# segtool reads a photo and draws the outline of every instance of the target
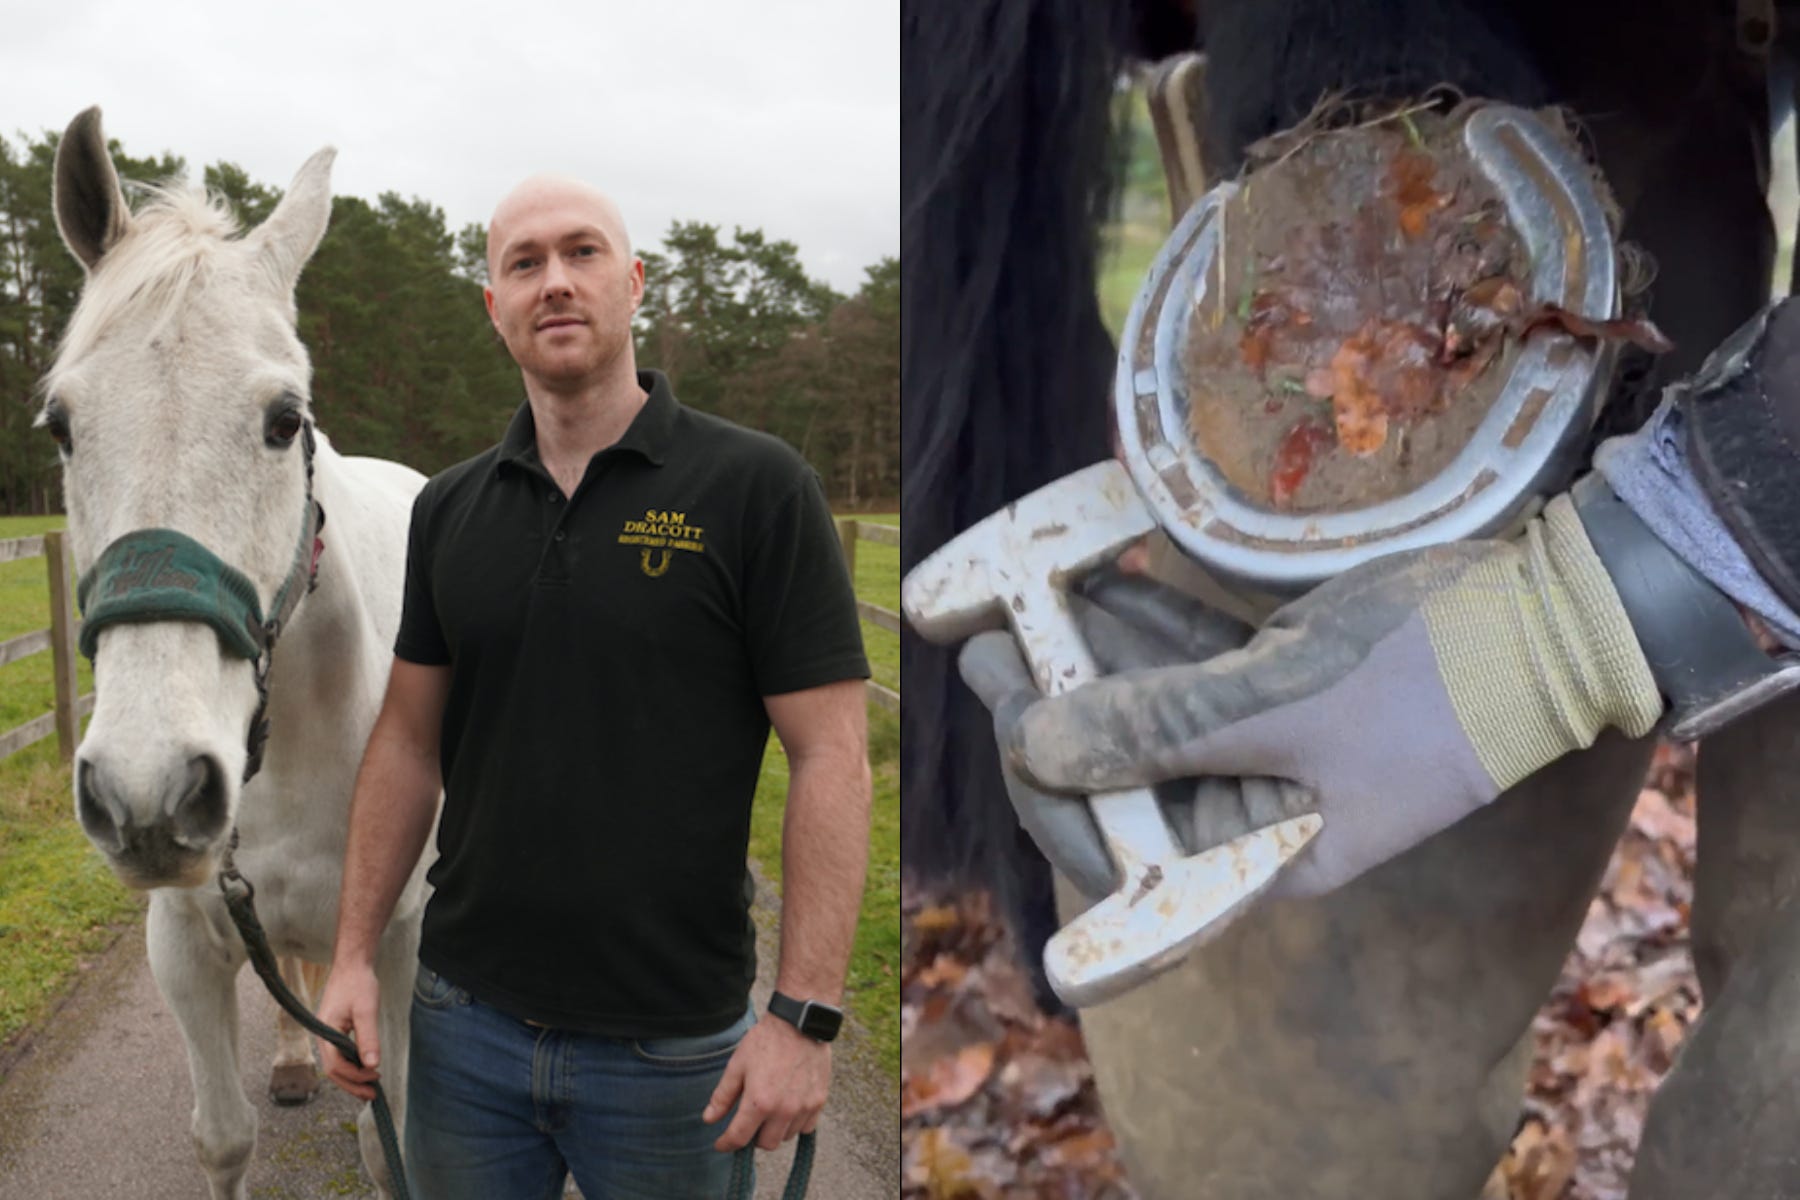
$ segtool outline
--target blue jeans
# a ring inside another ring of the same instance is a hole
[[[405,1165],[417,1200],[554,1200],[571,1171],[586,1200],[724,1200],[754,1186],[753,1144],[728,1155],[711,1146],[728,1125],[731,1114],[708,1126],[700,1117],[733,1051],[755,1020],[752,1010],[724,1032],[695,1037],[621,1039],[533,1026],[474,1000],[468,992],[421,965],[416,981],[411,1012],[411,1062],[405,1123]]]

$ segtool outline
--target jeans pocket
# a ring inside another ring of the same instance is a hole
[[[428,1009],[443,1010],[469,1003],[471,998],[468,992],[452,983],[436,972],[421,964],[416,975],[413,993],[415,1002]]]
[[[676,1036],[634,1039],[631,1044],[634,1055],[642,1061],[668,1067],[722,1066],[755,1022],[753,1009],[726,1029],[710,1034],[690,1036]]]

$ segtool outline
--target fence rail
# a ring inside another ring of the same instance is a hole
[[[898,528],[850,518],[837,518],[839,537],[848,571],[854,579],[856,555],[856,542],[860,540],[898,547],[900,543]],[[900,618],[896,612],[859,599],[856,604],[861,618],[896,634],[900,633]],[[899,692],[869,679],[867,686],[869,700],[897,716],[901,708]]]
[[[52,711],[0,734],[0,759],[55,734],[63,762],[71,762],[79,736],[80,718],[93,712],[94,694],[78,695],[77,638],[81,623],[74,613],[72,579],[62,530],[39,535],[0,541],[0,564],[41,555],[46,561],[52,626],[20,635],[0,644],[0,667],[49,649],[52,653],[55,699]]]

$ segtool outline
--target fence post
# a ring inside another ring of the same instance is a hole
[[[835,520],[847,570],[853,581],[855,577],[856,543],[858,534],[857,519],[840,517]]]
[[[55,690],[55,719],[60,755],[64,763],[72,762],[79,735],[78,690],[72,597],[67,555],[63,531],[53,531],[45,534],[44,549],[48,573],[51,608],[51,642]]]

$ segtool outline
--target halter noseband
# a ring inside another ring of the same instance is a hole
[[[225,652],[252,662],[260,699],[249,725],[244,783],[260,770],[267,733],[268,673],[273,647],[303,596],[315,587],[324,511],[313,498],[314,429],[310,418],[302,426],[306,502],[291,568],[274,598],[266,620],[255,586],[248,578],[191,537],[171,529],[149,528],[130,531],[109,544],[78,584],[77,594],[84,616],[79,645],[84,656],[94,660],[100,631],[114,623],[193,620],[213,627]]]

